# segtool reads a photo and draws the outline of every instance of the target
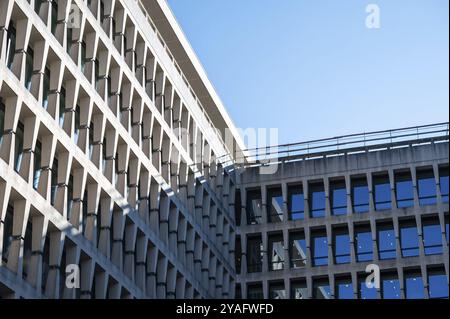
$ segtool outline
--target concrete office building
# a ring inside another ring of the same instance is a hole
[[[311,147],[314,143],[292,145],[271,154],[271,167],[278,167],[274,174],[261,174],[261,161],[253,165],[252,151],[247,149],[170,10],[165,0],[4,0],[0,5],[0,298],[264,298],[395,297],[448,297],[448,124],[414,128],[414,136],[407,129],[378,133],[384,137],[369,139],[369,135],[322,141],[320,147]],[[360,283],[368,262],[381,267],[382,288],[367,290]]]

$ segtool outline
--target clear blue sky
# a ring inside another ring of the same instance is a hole
[[[277,127],[279,131],[279,144],[367,131],[448,121],[449,87],[449,2],[445,0],[347,0],[343,1],[329,0],[167,0],[237,127],[244,128],[252,127],[259,128]],[[369,29],[365,27],[366,4],[377,3],[381,12],[381,29]]]

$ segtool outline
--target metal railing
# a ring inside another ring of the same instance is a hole
[[[442,141],[449,139],[449,122],[411,127],[364,133],[346,135],[303,142],[248,149],[236,153],[235,161],[239,165],[263,165],[273,163],[291,161],[334,154],[342,154],[367,151],[372,149],[390,148],[413,144]]]

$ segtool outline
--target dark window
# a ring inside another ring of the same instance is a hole
[[[241,224],[242,205],[241,202],[241,195],[239,190],[236,190],[235,195],[235,206],[234,204],[235,212],[235,218],[236,226],[240,226]]]
[[[262,256],[263,258],[262,250],[263,250],[262,246],[262,242],[260,237],[249,237],[247,241],[247,265],[248,271],[249,273],[256,272],[261,272],[262,268]]]
[[[373,260],[373,250],[372,235],[370,229],[365,228],[367,229],[360,229],[355,231],[356,258],[358,262],[366,261],[370,261]]]
[[[73,37],[73,28],[68,27],[67,29],[66,40],[66,53],[70,55],[71,53]]]
[[[334,259],[336,264],[339,264],[350,263],[350,239],[349,234],[345,231],[341,230],[337,230],[334,234]]]
[[[304,218],[304,196],[303,191],[301,186],[298,186],[294,187],[290,187],[288,192],[289,196],[288,196],[289,218],[292,220],[303,220]]]
[[[410,257],[419,255],[419,242],[417,226],[412,224],[408,224],[410,225],[405,225],[401,226],[400,231],[401,251],[403,257]]]
[[[284,285],[281,281],[280,283],[271,283],[269,286],[269,298],[272,299],[286,299],[286,292],[285,290]]]
[[[396,259],[396,240],[394,230],[391,225],[378,226],[378,243],[379,257],[381,260],[390,259]]]
[[[441,197],[442,195],[442,201],[445,202],[449,202],[449,171],[448,167],[441,167],[439,170],[439,174],[440,178],[439,178]]]
[[[51,30],[52,34],[56,35],[56,29],[58,18],[58,4],[56,1],[52,1],[51,4]]]
[[[353,288],[352,282],[350,278],[348,279],[338,279],[336,280],[335,289],[335,294],[337,299],[354,299]]]
[[[81,127],[80,121],[81,121],[80,117],[81,117],[80,113],[80,109],[79,105],[76,105],[75,110],[75,114],[74,133],[74,143],[77,144],[78,142],[80,130],[80,125]]]
[[[426,255],[442,254],[443,250],[442,244],[442,240],[441,227],[438,221],[435,222],[431,220],[424,220],[423,223],[423,239],[425,254]]]
[[[357,213],[361,213],[368,212],[369,210],[369,191],[366,179],[364,178],[360,178],[352,180],[352,193],[353,207],[353,211]]]
[[[290,234],[290,253],[291,267],[294,268],[298,268],[305,267],[306,265],[307,258],[306,241],[304,235],[301,233],[294,233]]]
[[[323,184],[312,184],[311,186],[310,184],[309,195],[309,202],[311,214],[311,217],[315,218],[320,217],[324,217],[325,215],[325,194]]]
[[[261,194],[259,190],[256,190],[252,191],[248,191],[247,194],[246,208],[247,212],[247,223],[250,224],[260,224],[262,221],[262,205]]]
[[[313,285],[313,298],[316,299],[331,299],[331,291],[330,286],[327,280],[314,280]]]
[[[414,202],[413,185],[410,173],[408,172],[406,173],[396,174],[395,179],[396,189],[396,193],[397,207],[400,208],[414,206]]]
[[[347,212],[347,196],[345,184],[345,181],[339,181],[335,182],[330,183],[330,194],[331,198],[332,214],[335,215],[345,215]]]
[[[297,280],[291,282],[291,299],[306,299],[308,294],[307,287],[305,280]]]
[[[428,273],[429,293],[429,297],[432,299],[444,298],[444,299],[449,297],[449,290],[447,280],[447,278],[444,270],[429,270]]]
[[[268,215],[269,222],[278,222],[283,221],[283,200],[282,193],[281,189],[269,189],[268,192],[267,197],[269,209],[268,211],[269,217]]]
[[[41,173],[41,159],[42,149],[41,142],[37,140],[34,153],[34,162],[33,181],[33,185],[34,189],[38,189],[39,180]]]
[[[53,165],[51,171],[51,205],[55,205],[57,186],[58,188],[58,176],[57,178],[58,172],[58,160],[55,158],[53,161]]]
[[[409,274],[405,274],[405,291],[406,299],[423,299],[424,297],[424,287],[422,277],[420,274],[415,273],[411,273]]]
[[[5,106],[3,103],[2,99],[0,97],[0,146],[1,146],[3,139],[4,130],[5,118]]]
[[[382,278],[382,298],[385,299],[400,299],[401,297],[400,283],[398,278],[396,275],[392,274],[393,275],[383,275]]]
[[[372,287],[368,286],[365,281],[366,277],[361,277],[363,278],[359,278],[358,283],[359,287],[358,291],[359,295],[359,299],[378,299],[378,294],[377,290],[374,286]]]
[[[421,206],[425,205],[429,205],[436,204],[436,199],[437,195],[436,190],[436,182],[432,170],[428,170],[424,171],[417,171],[417,185],[418,189],[419,203]]]
[[[86,58],[86,45],[85,41],[82,41],[81,46],[81,50],[80,65],[81,71],[83,74],[85,70]]]
[[[35,11],[39,16],[41,6],[44,1],[45,0],[35,0],[34,5],[35,3],[34,9],[35,7]]]
[[[73,201],[73,176],[71,175],[70,174],[69,181],[67,188],[67,219],[70,220],[72,211]],[[101,216],[100,212],[98,212],[98,216]]]
[[[284,236],[280,235],[269,236],[269,246],[268,244],[269,254],[268,256],[269,260],[269,269],[272,270],[280,270],[284,269],[284,246],[283,237]]]
[[[98,59],[95,59],[94,65],[95,73],[95,80],[94,78],[95,89],[98,89],[99,82],[100,78],[99,61]]]
[[[2,258],[3,262],[7,264],[9,254],[9,250],[12,242],[13,221],[14,211],[13,206],[9,205],[8,204],[6,215],[4,220],[3,237]]]
[[[386,174],[386,176],[373,176],[373,181],[374,201],[376,210],[385,210],[391,208],[391,190],[390,185],[389,178]]]
[[[60,98],[59,103],[59,126],[63,128],[65,115],[66,109],[66,91],[64,87],[61,87],[61,90],[59,98]]]
[[[14,59],[16,48],[16,29],[15,29],[13,21],[11,21],[8,28],[7,33],[7,57],[6,55],[7,67],[11,70],[12,70]]]
[[[14,167],[17,172],[19,172],[21,165],[23,154],[24,131],[24,126],[22,122],[18,122],[17,128],[15,133],[15,144],[14,155],[15,153],[14,160]]]
[[[236,273],[239,274],[241,273],[241,268],[242,254],[242,250],[240,236],[236,236],[235,245],[235,265]]]
[[[28,47],[28,49],[26,53],[26,65],[25,82],[25,86],[30,92],[31,88],[32,80],[33,70],[34,52],[32,48],[30,47]]]
[[[264,298],[262,284],[249,284],[247,288],[247,299],[262,299]]]
[[[313,259],[313,265],[316,266],[327,265],[328,263],[328,243],[326,235],[322,233],[318,234],[312,236]]]
[[[50,69],[47,67],[46,67],[44,72],[43,81],[42,101],[42,105],[44,109],[47,109],[48,105],[48,101],[50,88]]]

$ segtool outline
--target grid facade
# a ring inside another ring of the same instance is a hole
[[[347,151],[335,157],[331,153],[280,162],[274,174],[259,174],[260,166],[244,167],[237,173],[236,216],[238,227],[236,243],[237,298],[291,298],[298,299],[321,298],[351,299],[394,298],[448,298],[449,262],[449,227],[448,204],[449,195],[448,140],[422,143],[411,140],[393,148],[381,145],[378,149],[353,152]],[[380,270],[380,286],[372,289],[366,286],[366,266],[376,264]]]
[[[215,158],[227,153],[225,146],[161,38],[137,1],[101,0],[9,0],[0,2],[0,268],[0,298],[233,298],[235,289],[234,250],[234,183],[232,173]],[[79,270],[79,286],[76,290],[66,286],[67,265],[77,265]]]

